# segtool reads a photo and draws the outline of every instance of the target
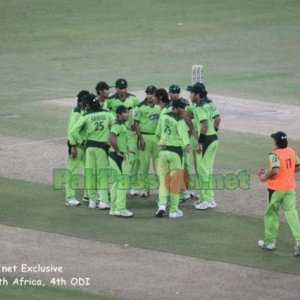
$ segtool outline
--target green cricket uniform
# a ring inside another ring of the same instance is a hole
[[[129,180],[130,182],[129,171],[130,167],[128,159],[123,159],[122,157],[118,156],[116,152],[111,148],[109,155],[109,162],[111,167],[115,172],[116,179],[115,177],[111,186],[111,212],[120,211],[126,210],[126,197],[128,186]],[[112,127],[110,132],[116,136],[117,144],[120,152],[121,152],[127,156],[128,155],[127,138],[127,130],[124,122],[117,119],[115,123]]]
[[[200,126],[199,120],[204,116],[204,112],[205,110],[208,128],[206,135],[200,135],[199,140],[203,147],[202,154],[197,156],[197,165],[198,175],[201,176],[202,183],[201,186],[202,187],[201,194],[202,201],[206,201],[209,203],[215,201],[214,197],[214,193],[212,185],[213,166],[218,148],[219,144],[218,138],[216,132],[214,125],[214,120],[219,114],[215,106],[212,101],[206,98],[201,104],[196,106],[195,110],[196,118],[195,116],[196,126]],[[201,128],[197,127],[197,129],[200,133]],[[202,109],[201,111],[200,106]]]
[[[69,147],[67,162],[67,167],[71,174],[71,175],[75,175],[77,171],[78,172],[83,173],[85,168],[85,149],[82,145],[76,144],[76,142],[72,140],[71,134],[71,130],[80,117],[81,117],[82,113],[80,106],[78,105],[70,112],[68,122],[68,149]],[[76,182],[70,178],[66,179],[65,191],[66,195],[66,199],[75,198],[76,194],[74,187],[76,186]],[[77,156],[74,158],[71,157],[71,145],[76,145],[77,152]],[[88,197],[87,191],[84,189],[84,197]],[[84,130],[80,133],[84,136]]]
[[[300,165],[300,161],[298,155],[291,147],[280,149],[276,149],[269,154],[269,161],[270,169],[279,168],[279,173],[274,177],[269,178],[267,182],[269,194],[268,205],[264,215],[265,239],[266,242],[275,244],[278,233],[279,226],[278,213],[280,206],[282,207],[289,226],[296,243],[300,241],[300,227],[298,214],[296,208],[296,194],[295,190],[296,186],[295,175],[295,167]]]
[[[108,190],[108,181],[107,183],[109,169],[108,156],[109,143],[108,145],[109,130],[110,126],[114,123],[115,119],[111,112],[99,109],[101,111],[89,112],[81,117],[71,130],[71,136],[78,144],[82,144],[85,141],[80,133],[82,129],[85,129],[86,135],[86,187],[88,190],[90,201],[97,201],[97,189],[99,189],[99,200],[105,203],[109,203]]]
[[[151,157],[153,159],[155,172],[156,172],[156,161],[158,157],[158,139],[155,134],[157,125],[159,120],[161,109],[159,105],[155,105],[152,107],[148,105],[143,102],[139,107],[135,109],[134,116],[134,120],[140,123],[139,124],[141,133],[145,142],[145,149],[143,150],[139,149],[139,157],[141,172],[145,183],[144,189],[150,190],[150,184],[148,179],[148,175],[150,164]]]
[[[116,109],[118,106],[123,105],[129,110],[129,117],[126,123],[127,133],[127,138],[129,154],[128,153],[129,158],[130,168],[131,169],[130,174],[136,177],[138,172],[139,164],[138,157],[137,140],[137,136],[133,128],[134,123],[133,118],[133,109],[140,104],[140,100],[133,94],[127,93],[125,100],[121,100],[116,93],[107,99],[107,105],[108,109],[112,111],[115,115]]]
[[[166,205],[169,197],[170,203],[170,212],[174,212],[178,211],[179,195],[178,193],[173,193],[166,185],[165,179],[167,174],[170,174],[171,170],[178,169],[183,170],[183,147],[189,145],[188,128],[184,120],[176,114],[172,112],[165,114],[161,116],[161,121],[158,126],[156,130],[156,135],[160,138],[159,145],[162,147],[159,153],[157,171],[159,178],[159,200],[158,205]],[[183,183],[183,178],[179,181]]]

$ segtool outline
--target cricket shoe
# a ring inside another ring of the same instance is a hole
[[[201,202],[199,201],[195,201],[195,204],[194,202],[195,209],[201,210],[205,210],[210,208],[214,208],[217,207],[217,203],[214,201],[210,202],[206,201]]]
[[[156,217],[163,217],[165,212],[166,212],[166,206],[164,205],[160,205],[157,210],[156,213]]]
[[[75,198],[68,198],[65,203],[66,206],[72,206],[70,207],[80,206],[81,204],[82,203]]]
[[[294,249],[295,251],[294,255],[298,257],[299,255],[300,257],[300,241],[298,242],[297,242]]]
[[[182,211],[178,209],[177,211],[173,212],[169,212],[169,217],[172,218],[183,217],[183,215],[184,215]]]
[[[149,196],[149,192],[147,190],[143,190],[140,192],[140,196],[143,197],[148,197]]]
[[[189,190],[190,197],[195,199],[199,199],[200,198],[198,193],[195,191],[191,190],[190,192]]]
[[[97,208],[97,202],[95,201],[89,200],[89,206],[88,207],[92,209],[93,209]]]
[[[99,203],[97,207],[102,210],[106,210],[110,209],[110,204],[102,201],[99,201]]]
[[[273,251],[275,248],[275,243],[268,243],[262,240],[259,240],[258,242],[258,246],[261,248],[269,251]]]
[[[89,198],[87,197],[83,197],[82,200],[83,203],[85,204],[89,204]]]
[[[116,211],[114,212],[114,216],[116,216],[124,218],[129,218],[133,217],[133,213],[130,211],[126,209],[121,211]]]
[[[110,209],[109,214],[109,215],[114,216],[115,214],[115,210]]]
[[[131,188],[129,192],[130,195],[133,196],[138,196],[138,191],[132,188]]]

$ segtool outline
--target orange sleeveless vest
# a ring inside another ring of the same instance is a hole
[[[280,165],[279,173],[274,177],[270,178],[267,180],[268,186],[268,188],[277,191],[288,190],[292,190],[296,188],[295,173],[296,156],[295,152],[292,148],[288,147],[287,148],[281,149],[275,149],[275,150],[271,152],[277,155],[279,159]]]

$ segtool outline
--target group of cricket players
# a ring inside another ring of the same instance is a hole
[[[76,174],[80,172],[84,173],[84,193],[82,201],[88,203],[89,208],[94,209],[109,210],[109,215],[128,218],[133,216],[133,212],[127,209],[126,201],[127,193],[133,196],[147,197],[158,188],[158,196],[156,216],[163,217],[167,210],[170,218],[182,217],[183,213],[179,208],[179,203],[194,197],[195,209],[204,210],[216,207],[211,177],[214,163],[219,144],[217,134],[220,123],[220,116],[212,100],[207,97],[206,87],[201,83],[196,83],[186,88],[190,93],[190,102],[180,96],[181,88],[173,83],[168,90],[150,85],[145,90],[145,97],[142,101],[127,91],[128,85],[126,79],[121,78],[115,81],[115,93],[110,96],[110,86],[104,81],[97,82],[95,94],[82,90],[77,94],[77,105],[70,113],[68,125],[68,150],[67,167],[70,172],[65,184],[66,200],[65,204],[69,206],[78,206],[82,203],[76,197]]]
[[[68,126],[68,152],[67,167],[69,171],[65,182],[66,206],[78,206],[82,203],[76,198],[76,174],[80,172],[84,173],[84,193],[82,201],[88,203],[89,208],[94,209],[109,210],[109,215],[127,218],[133,217],[133,212],[127,209],[126,199],[127,195],[147,197],[158,189],[156,216],[163,217],[167,210],[170,218],[183,217],[183,212],[179,208],[179,203],[194,197],[194,206],[198,211],[217,207],[212,184],[213,167],[219,143],[217,135],[221,119],[213,101],[208,98],[206,87],[200,82],[186,88],[190,93],[190,102],[180,96],[181,90],[175,83],[167,90],[150,85],[145,90],[145,98],[141,101],[134,95],[127,92],[128,85],[126,79],[121,78],[115,81],[115,93],[110,97],[110,86],[102,80],[96,86],[96,95],[82,89],[77,96],[77,106],[71,111]],[[274,250],[279,226],[278,209],[283,208],[295,242],[295,256],[300,256],[300,224],[296,208],[295,179],[295,172],[300,172],[300,160],[296,152],[288,146],[287,135],[280,131],[271,135],[274,140],[275,149],[269,155],[269,171],[260,168],[257,173],[261,181],[267,184],[269,195],[267,208],[264,216],[265,238],[258,241],[258,246],[269,251]]]

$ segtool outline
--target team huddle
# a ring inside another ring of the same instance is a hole
[[[85,175],[85,187],[82,201],[88,202],[89,208],[108,209],[110,215],[128,218],[133,216],[133,212],[127,209],[126,202],[126,196],[128,192],[133,196],[148,197],[153,187],[152,179],[158,178],[158,198],[156,216],[163,217],[169,207],[169,218],[183,217],[183,213],[179,208],[179,203],[193,197],[195,209],[204,210],[218,206],[215,199],[211,180],[215,158],[218,148],[218,140],[217,133],[220,123],[220,116],[212,100],[208,99],[205,86],[201,83],[196,83],[186,88],[190,93],[190,102],[180,96],[181,88],[174,84],[169,87],[169,91],[151,85],[146,88],[144,101],[140,101],[135,95],[127,92],[128,83],[125,79],[119,78],[115,83],[116,93],[109,97],[110,87],[106,82],[100,81],[96,86],[96,95],[83,90],[77,95],[77,105],[70,114],[68,126],[68,143],[69,153],[67,163],[67,167],[71,174],[76,174],[80,169]],[[76,184],[71,176],[65,185],[66,199],[65,205],[76,206],[82,204],[76,197]],[[192,181],[188,179],[195,171],[199,185],[205,188],[195,190]]]

